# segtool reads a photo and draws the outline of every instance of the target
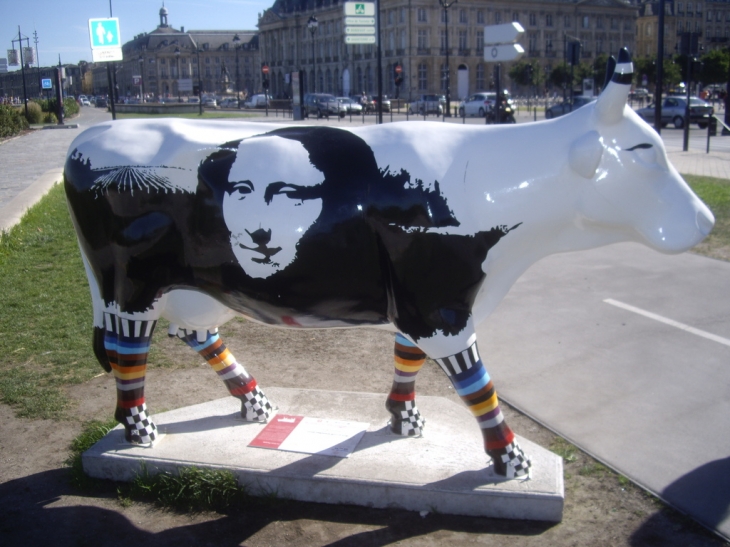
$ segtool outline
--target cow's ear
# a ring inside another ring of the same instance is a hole
[[[596,131],[590,131],[577,139],[572,143],[569,153],[569,164],[572,170],[587,179],[593,178],[599,165],[603,151],[600,134]]]
[[[633,75],[633,64],[629,53],[626,48],[621,48],[618,58],[609,81],[599,97],[595,107],[599,121],[606,125],[610,125],[618,122],[622,119],[625,107],[627,102]]]

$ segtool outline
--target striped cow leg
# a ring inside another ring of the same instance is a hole
[[[273,411],[271,404],[253,377],[249,375],[243,366],[239,364],[220,338],[217,328],[211,331],[178,329],[175,325],[171,325],[170,336],[177,336],[203,357],[223,381],[231,395],[241,400],[241,416],[248,421],[263,422],[267,421]]]
[[[390,428],[396,434],[406,436],[416,436],[421,435],[425,422],[415,404],[415,377],[425,362],[426,354],[398,332],[395,339],[394,357],[395,363],[394,379],[390,393],[386,402],[386,408],[391,414]]]
[[[495,473],[508,478],[513,478],[528,475],[531,464],[529,457],[525,455],[515,440],[515,435],[506,423],[502,414],[494,386],[479,356],[476,341],[467,350],[445,358],[435,359],[450,379],[459,395],[477,419],[482,432],[486,451],[493,461]]]
[[[128,442],[139,445],[150,445],[157,438],[157,429],[151,419],[145,402],[144,387],[146,370],[151,338],[156,324],[156,320],[134,320],[122,318],[111,313],[104,313],[104,347],[116,381],[117,391],[117,406],[114,418],[125,427],[125,437]]]

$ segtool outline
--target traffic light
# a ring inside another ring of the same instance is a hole
[[[264,78],[262,84],[264,89],[267,90],[268,90],[269,86],[269,80],[268,78]]]
[[[526,75],[528,83],[528,84],[532,84],[533,82],[533,67],[530,63],[526,67]]]
[[[578,41],[572,41],[568,43],[568,61],[570,65],[576,66],[580,64],[581,48],[581,43]]]

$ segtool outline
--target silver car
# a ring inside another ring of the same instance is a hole
[[[546,119],[550,119],[564,115],[576,110],[585,105],[597,100],[595,97],[575,96],[572,102],[569,100],[563,102],[552,106],[546,109],[545,114]]]
[[[349,114],[358,114],[358,115],[362,113],[362,105],[352,99],[348,97],[337,97],[336,99],[341,105],[345,107],[345,111]]]
[[[686,97],[673,96],[669,96],[663,99],[661,110],[661,124],[663,128],[671,122],[675,128],[680,129],[684,127],[684,119],[686,107]],[[696,97],[690,97],[690,123],[697,123],[700,128],[707,128],[710,119],[714,113],[713,107],[705,101]],[[653,123],[655,118],[655,104],[652,103],[647,107],[637,110],[636,113],[649,123]]]

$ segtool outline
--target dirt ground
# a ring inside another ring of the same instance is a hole
[[[60,421],[35,421],[17,418],[9,407],[0,405],[0,545],[109,546],[121,545],[188,546],[369,546],[394,545],[443,546],[449,545],[580,546],[713,546],[728,545],[692,521],[667,508],[647,494],[613,474],[597,470],[594,461],[578,452],[575,461],[565,463],[565,506],[563,522],[557,524],[428,514],[424,517],[412,512],[284,501],[261,503],[261,507],[224,514],[212,513],[180,514],[138,501],[127,507],[118,498],[116,484],[108,483],[92,494],[75,491],[70,485],[64,464],[70,442],[80,431],[83,420],[109,418],[116,402],[112,375],[103,374],[86,383],[67,390],[75,405],[68,418]],[[370,329],[313,331],[269,329],[241,320],[234,320],[221,330],[229,347],[264,389],[269,386],[374,392],[386,396],[391,384],[393,335],[385,331]],[[177,340],[169,339],[159,328],[147,381],[147,402],[154,413],[224,397],[227,393],[207,364]],[[518,433],[548,448],[556,441],[553,433],[503,404],[509,424]],[[417,393],[459,399],[436,364],[428,362],[418,377]]]

